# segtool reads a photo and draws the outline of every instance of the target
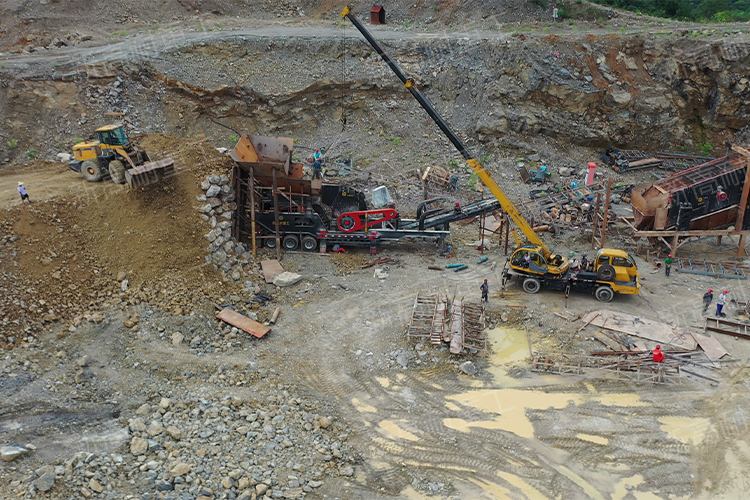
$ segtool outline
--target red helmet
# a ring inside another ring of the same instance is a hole
[[[730,292],[728,290],[724,290],[723,292],[724,294],[728,294]]]
[[[711,293],[714,291],[711,289],[709,289],[708,292]]]
[[[656,349],[661,349],[661,346],[660,345],[656,345]]]

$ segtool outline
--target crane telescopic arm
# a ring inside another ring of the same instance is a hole
[[[552,253],[507,196],[500,188],[490,174],[482,165],[467,149],[465,145],[421,92],[417,88],[413,80],[407,77],[394,60],[386,54],[378,42],[361,22],[351,13],[351,9],[347,5],[340,14],[342,18],[348,18],[401,81],[417,101],[435,122],[441,130],[463,157],[467,163],[497,199],[503,209],[519,228],[532,244],[540,247],[545,258],[549,258]]]

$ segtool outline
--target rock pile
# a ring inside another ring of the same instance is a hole
[[[225,175],[212,175],[200,184],[205,194],[198,197],[198,202],[205,202],[205,204],[195,208],[202,213],[202,217],[207,221],[212,229],[205,237],[211,243],[207,250],[206,263],[213,264],[216,269],[221,271],[224,278],[236,283],[242,280],[245,274],[245,268],[250,258],[250,254],[244,245],[237,242],[231,235],[231,220],[234,212],[237,208],[235,191],[229,185],[229,178]]]
[[[80,452],[63,462],[39,466],[28,463],[28,468],[8,478],[11,489],[21,496],[45,492],[44,499],[91,497],[114,499],[126,498],[147,500],[164,499],[212,500],[222,498],[245,500],[269,498],[298,499],[323,485],[327,476],[336,475],[349,477],[355,474],[354,458],[345,444],[350,432],[333,418],[315,413],[316,403],[291,395],[289,386],[279,385],[258,390],[251,399],[244,400],[237,397],[207,399],[193,394],[183,401],[176,402],[164,397],[152,404],[142,404],[128,420],[129,442],[114,454]],[[23,469],[24,462],[18,462],[19,469]]]

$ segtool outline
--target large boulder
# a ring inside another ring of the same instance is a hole
[[[273,284],[280,287],[285,287],[293,285],[301,281],[303,277],[301,275],[287,271],[286,271],[274,277]]]

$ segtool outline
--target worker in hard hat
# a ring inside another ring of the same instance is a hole
[[[665,357],[665,356],[661,350],[661,346],[660,345],[656,345],[656,346],[652,353],[652,358],[654,362],[660,363],[664,361]]]
[[[724,317],[727,315],[726,314],[722,312],[723,306],[724,307],[729,291],[728,290],[724,290],[721,294],[720,293],[717,300],[717,304],[716,317]]]
[[[713,300],[713,291],[714,290],[710,289],[703,295],[703,311],[704,315],[706,313],[708,308]]]
[[[665,273],[667,277],[670,276],[671,267],[674,261],[673,258],[672,254],[669,254],[665,260],[664,262],[665,266]]]

